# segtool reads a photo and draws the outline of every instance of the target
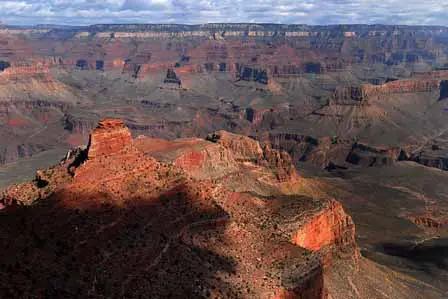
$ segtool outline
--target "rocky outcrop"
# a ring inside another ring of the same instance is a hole
[[[206,139],[219,144],[226,148],[230,149],[233,153],[237,161],[242,162],[248,161],[249,162],[253,162],[260,161],[263,157],[264,153],[262,148],[258,142],[248,137],[234,134],[224,131],[220,131],[208,136]]]
[[[248,137],[234,134],[224,131],[220,131],[208,136],[207,140],[218,143],[232,152],[237,162],[251,162],[268,168],[274,171],[277,179],[282,182],[292,179],[296,176],[296,171],[293,165],[291,157],[284,151],[274,149],[268,144],[262,145],[257,141]]]
[[[206,146],[203,150],[197,151],[190,151],[188,150],[184,153],[178,156],[174,162],[178,166],[189,171],[190,173],[195,174],[197,170],[201,169],[196,175],[200,177],[204,177],[214,178],[224,176],[230,172],[233,172],[237,170],[236,160],[235,162],[233,155],[221,147],[211,146]],[[208,176],[201,176],[201,172],[205,170],[208,174]]]
[[[353,257],[356,253],[355,230],[355,226],[350,216],[346,214],[341,204],[336,201],[331,201],[329,205],[319,213],[310,217],[307,223],[302,226],[292,237],[292,242],[295,244],[313,251],[318,251],[329,247],[334,253],[348,257]]]
[[[277,178],[280,182],[285,182],[295,178],[296,176],[296,170],[293,165],[293,162],[290,156],[287,152],[274,149],[272,149],[270,145],[263,145],[263,159],[256,162],[259,164],[265,165],[274,170]]]
[[[195,138],[170,141],[162,139],[157,139],[140,136],[134,141],[134,145],[140,150],[161,161],[172,163],[188,172],[192,176],[199,179],[211,179],[216,180],[226,176],[238,170],[238,163],[235,159],[234,154],[218,144],[208,142],[204,140]]]
[[[293,160],[295,164],[302,161],[306,161],[311,153],[320,145],[319,140],[310,136],[296,134],[290,133],[277,133],[279,134],[270,133],[256,138],[261,141],[259,142],[270,144],[273,148],[285,151],[289,153]]]
[[[119,120],[109,119],[101,121],[96,129],[94,129],[90,137],[88,148],[88,158],[93,159],[99,156],[120,154],[128,147],[132,145],[132,137],[130,132],[125,126],[123,121]]]
[[[0,73],[0,102],[31,102],[33,101],[42,103],[49,102],[47,103],[55,102],[55,104],[62,102],[69,104],[73,99],[73,95],[71,89],[66,85],[60,82],[51,74],[50,70],[47,66],[38,64],[34,65],[13,66]]]

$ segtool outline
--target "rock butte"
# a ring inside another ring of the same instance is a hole
[[[120,153],[126,146],[132,144],[132,139],[130,131],[125,127],[124,122],[120,120],[107,119],[100,122],[98,126],[93,132],[90,137],[88,148],[88,157],[93,158],[104,155],[111,155]]]

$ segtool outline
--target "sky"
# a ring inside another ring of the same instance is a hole
[[[69,25],[84,25],[104,23],[170,23],[191,24],[214,23],[228,22],[233,23],[274,23],[297,24],[393,24],[416,25],[439,25],[448,26],[448,0],[293,0],[279,0],[275,1],[259,0],[0,0],[0,21],[12,25],[54,24]]]

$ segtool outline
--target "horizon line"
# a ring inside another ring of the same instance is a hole
[[[71,25],[60,23],[39,23],[31,25],[15,24],[11,24],[0,21],[0,26],[7,27],[28,27],[51,26],[70,27],[74,28],[81,27],[106,26],[115,25],[154,25],[171,26],[175,25],[182,26],[193,26],[216,25],[269,25],[300,26],[317,27],[352,26],[374,26],[397,27],[431,27],[448,28],[448,25],[427,25],[405,24],[396,24],[374,23],[340,23],[318,24],[296,23],[253,22],[218,22],[196,23],[192,23],[188,24],[184,23],[119,23],[95,23],[84,25]]]

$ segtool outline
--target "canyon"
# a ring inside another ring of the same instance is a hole
[[[81,26],[5,26],[0,29],[0,200],[2,256],[9,258],[0,259],[1,297],[117,297],[186,298],[379,298],[445,298],[447,293],[447,278],[448,152],[448,28],[437,26],[338,25],[326,26],[263,24],[151,25],[109,25]]]
[[[320,187],[300,176],[286,153],[262,148],[259,143],[246,137],[221,131],[206,140],[191,138],[170,141],[141,136],[133,140],[123,121],[108,119],[100,122],[91,134],[88,147],[70,153],[59,163],[50,168],[38,171],[34,180],[9,187],[1,195],[3,228],[0,234],[2,255],[11,259],[1,259],[2,297],[26,297],[32,294],[46,296],[135,297],[143,296],[183,298],[187,296],[204,298],[347,298],[331,290],[347,279],[353,284],[352,291],[369,297],[374,290],[361,287],[355,276],[371,277],[371,270],[382,271],[396,288],[393,298],[407,298],[411,293],[418,298],[437,298],[437,291],[421,292],[419,284],[409,277],[396,278],[394,272],[367,262],[360,254],[355,239],[355,227],[351,218],[337,201],[327,194],[313,190]],[[341,276],[334,274],[340,262],[355,268]],[[215,159],[213,152],[221,153],[219,164],[208,160]],[[377,295],[388,286],[376,286]],[[286,169],[289,175],[278,178]]]

